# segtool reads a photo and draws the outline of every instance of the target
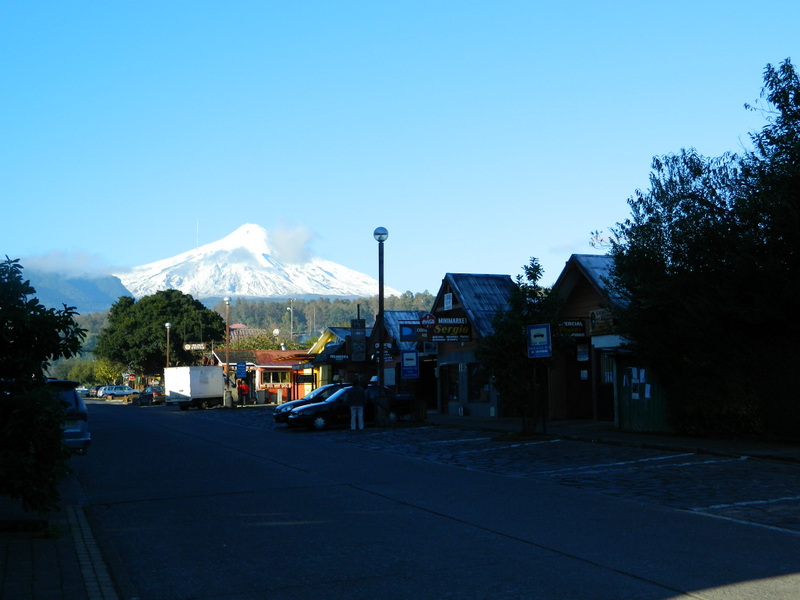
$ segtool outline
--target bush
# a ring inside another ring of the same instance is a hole
[[[24,509],[46,512],[56,508],[59,497],[57,485],[68,472],[69,449],[62,444],[62,428],[65,418],[65,409],[62,402],[40,385],[28,391],[4,398],[0,406],[0,495],[22,500]]]

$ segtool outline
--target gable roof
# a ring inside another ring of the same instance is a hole
[[[492,322],[495,314],[509,309],[509,300],[511,292],[515,284],[510,275],[492,274],[481,274],[447,273],[434,303],[434,312],[442,306],[445,289],[449,288],[457,296],[460,306],[466,313],[476,332],[483,337],[490,335],[493,331]]]
[[[573,254],[567,262],[559,277],[553,286],[554,290],[564,297],[568,297],[582,276],[604,297],[608,297],[608,289],[607,282],[614,264],[613,256],[607,255]]]

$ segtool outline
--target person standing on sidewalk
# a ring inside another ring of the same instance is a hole
[[[360,383],[360,379],[357,377],[352,387],[348,392],[351,416],[351,430],[355,431],[356,429],[360,430],[364,430],[364,406],[366,402],[366,392]]]
[[[244,380],[239,380],[236,387],[238,399],[239,406],[243,406],[247,404],[249,388]]]

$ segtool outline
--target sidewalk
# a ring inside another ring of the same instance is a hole
[[[747,457],[796,462],[800,463],[800,443],[785,443],[758,441],[696,438],[654,433],[625,432],[617,430],[612,422],[602,421],[577,420],[573,421],[553,421],[546,424],[546,437],[666,450],[675,450],[726,456]],[[428,412],[427,422],[431,424],[468,429],[476,429],[501,433],[521,432],[521,419],[517,419],[442,415]],[[541,421],[536,426],[536,435],[543,435]]]
[[[0,521],[20,525],[23,531],[11,532],[0,529],[0,599],[9,600],[120,600],[78,497],[75,481],[68,476],[59,488],[61,493],[61,510],[47,515],[25,512],[20,501],[0,496]],[[45,525],[43,531],[32,532],[33,526]]]
[[[20,502],[0,497],[0,521],[46,519],[50,531],[60,531],[60,535],[0,532],[0,599],[9,600],[120,600],[87,520],[76,483],[68,478],[62,486],[62,510],[46,517],[23,512]],[[609,422],[587,421],[555,421],[547,423],[546,437],[638,447],[739,457],[744,456],[800,463],[800,444],[788,444],[747,441],[703,439],[654,434],[619,432]],[[520,419],[486,418],[454,416],[429,413],[424,424],[505,433],[517,433],[521,431]],[[543,436],[542,425],[538,422],[535,436]]]

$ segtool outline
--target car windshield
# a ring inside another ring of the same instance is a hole
[[[310,400],[315,398],[323,394],[323,393],[326,388],[323,386],[312,391],[303,398],[302,399],[306,400]]]
[[[320,403],[334,403],[346,397],[349,387],[345,387],[338,390],[334,393],[329,396],[325,399],[320,401]]]
[[[340,385],[330,384],[318,388],[314,390],[308,394],[300,400],[309,400],[318,399],[320,402],[332,394],[342,389]]]

